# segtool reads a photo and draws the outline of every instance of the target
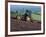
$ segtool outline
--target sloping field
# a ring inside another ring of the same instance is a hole
[[[41,15],[33,14],[31,16],[33,20],[36,20],[41,21]]]

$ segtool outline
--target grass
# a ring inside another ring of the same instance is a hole
[[[32,20],[36,20],[41,21],[41,15],[36,14],[32,13],[31,18],[32,16]],[[11,16],[16,16],[18,14],[12,13],[11,12]],[[19,15],[20,15],[20,14],[19,13]]]
[[[11,16],[16,16],[16,14],[14,13],[12,14],[11,12]]]
[[[17,14],[12,12],[11,15],[12,16],[17,16],[17,15]],[[20,13],[18,15],[20,16],[21,16]]]
[[[33,20],[36,20],[41,21],[41,15],[33,14],[31,15],[33,16],[31,16]]]

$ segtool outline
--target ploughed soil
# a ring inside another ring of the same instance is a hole
[[[11,31],[28,31],[37,30],[41,30],[41,23],[37,21],[33,21],[33,22],[28,21],[16,20],[16,19],[12,17],[10,21],[11,21],[11,25],[10,23],[11,27]]]

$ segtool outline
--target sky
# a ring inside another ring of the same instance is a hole
[[[34,6],[22,5],[10,5],[10,10],[13,11],[17,11],[15,10],[23,12],[24,11],[27,9],[27,10],[31,10],[33,12],[40,12],[41,11],[41,7],[39,6]]]

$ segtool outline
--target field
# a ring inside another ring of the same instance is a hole
[[[11,13],[11,31],[28,31],[32,30],[30,31],[35,30],[41,30],[41,21],[40,23],[41,19],[41,15],[39,15],[32,13],[31,17],[33,22],[28,21],[16,20],[15,18],[16,14],[15,13]]]
[[[41,15],[33,14],[31,15],[33,16],[31,16],[33,20],[36,20],[41,21]]]
[[[41,15],[35,14],[33,12],[31,16],[32,20],[36,20],[41,21]],[[16,16],[16,14],[15,13],[11,13],[11,16]],[[20,17],[20,14],[19,15]]]

